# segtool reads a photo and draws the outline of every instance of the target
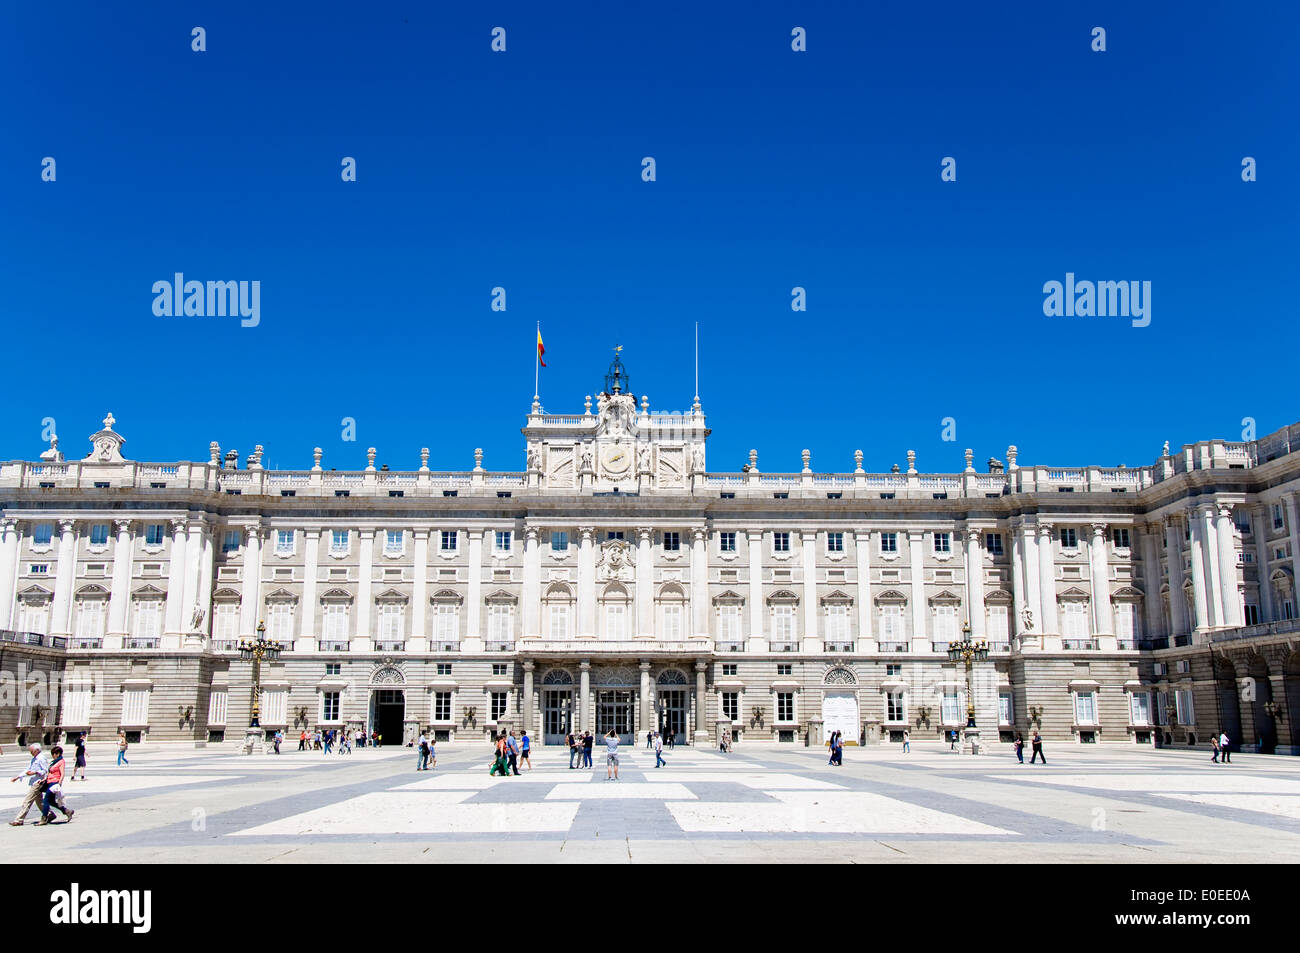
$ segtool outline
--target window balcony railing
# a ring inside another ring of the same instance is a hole
[[[515,643],[512,641],[488,641],[486,644],[486,650],[490,652],[508,652],[515,650]]]
[[[129,638],[125,640],[125,648],[130,649],[157,649],[159,645],[159,638]]]
[[[460,641],[435,641],[431,647],[432,651],[439,652],[460,652]]]
[[[0,634],[0,640],[14,643],[37,646],[53,646],[53,638],[38,632],[3,630]]]
[[[716,652],[744,652],[744,641],[719,641],[715,643]]]
[[[987,643],[990,653],[1010,653],[1010,641],[991,641]]]
[[[212,640],[210,644],[213,652],[233,652],[238,650],[238,644],[237,640]]]
[[[949,650],[950,640],[932,640],[932,648],[933,652],[946,655]]]
[[[1117,642],[1117,648],[1120,650],[1128,651],[1136,649],[1137,645],[1135,641],[1131,639],[1119,639]]]
[[[1160,637],[1140,641],[1138,647],[1144,651],[1151,651],[1169,648],[1169,641],[1168,637]]]
[[[824,643],[824,651],[828,652],[847,653],[852,653],[854,650],[854,643],[842,641],[828,641]]]
[[[349,651],[349,641],[321,641],[319,644],[320,651],[329,652],[345,652]]]
[[[904,653],[908,652],[910,647],[908,642],[898,641],[883,641],[878,643],[880,652],[885,653]],[[944,650],[946,651],[946,645]]]
[[[71,648],[78,650],[93,650],[102,648],[102,638],[73,638]]]
[[[796,652],[799,648],[799,642],[790,640],[778,641],[773,640],[769,644],[771,652]]]
[[[1179,647],[1186,646],[1190,646],[1192,643],[1192,636],[1188,634],[1186,635],[1176,635],[1174,638],[1174,645]]]
[[[376,651],[383,652],[404,652],[405,641],[376,641],[375,646]]]
[[[1068,651],[1094,651],[1099,649],[1099,641],[1095,639],[1067,639],[1063,641],[1063,648]]]

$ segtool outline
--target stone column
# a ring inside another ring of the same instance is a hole
[[[1111,601],[1106,532],[1108,525],[1101,522],[1093,522],[1091,526],[1091,532],[1089,551],[1093,632],[1096,637],[1114,637],[1114,628]],[[1108,647],[1112,650],[1116,647],[1112,645]]]
[[[910,603],[912,627],[911,638],[913,652],[932,653],[932,647],[928,635],[926,611],[923,542],[925,535],[922,531],[908,530],[907,534],[910,569]]]
[[[1037,528],[1032,524],[1026,522],[1021,525],[1021,538],[1024,562],[1023,567],[1027,602],[1032,618],[1034,628],[1022,636],[1022,649],[1042,648],[1041,637],[1045,627],[1042,593],[1042,576],[1040,566],[1040,551]],[[1023,625],[1023,618],[1018,624]]]
[[[181,607],[181,631],[188,635],[192,630],[190,623],[193,617],[194,609],[200,605],[200,593],[202,568],[203,540],[207,522],[201,518],[188,521],[183,582],[183,595]]]
[[[693,538],[690,569],[692,585],[691,584],[692,622],[690,632],[694,638],[708,639],[709,635],[708,617],[709,597],[707,546],[707,531],[705,527],[695,527],[692,531]]]
[[[801,531],[802,551],[803,592],[802,599],[803,607],[802,620],[801,647],[803,651],[814,652],[821,652],[823,640],[818,630],[817,570],[816,565],[816,549],[817,533],[813,531]]]
[[[470,528],[466,533],[469,545],[467,575],[467,593],[465,602],[466,616],[465,634],[461,649],[465,653],[483,652],[483,636],[481,624],[482,604],[482,556],[484,528]]]
[[[638,707],[640,714],[640,730],[643,735],[655,723],[652,715],[650,695],[651,686],[650,673],[651,663],[645,659],[639,661],[640,683],[640,703]]]
[[[523,664],[524,680],[522,707],[522,714],[523,726],[526,730],[533,731],[535,735],[534,739],[535,743],[539,734],[535,721],[534,676],[535,664],[532,659],[526,659]]]
[[[1183,589],[1184,583],[1184,575],[1181,550],[1182,535],[1178,515],[1167,515],[1165,519],[1166,547],[1166,569],[1168,577],[1170,608],[1170,623],[1172,631],[1164,634],[1171,637],[1177,635],[1190,633],[1191,626],[1187,616],[1187,605]]]
[[[708,663],[703,660],[697,660],[695,665],[696,677],[695,708],[695,725],[694,740],[696,744],[708,744],[709,740],[707,712],[707,682],[706,678]]]
[[[245,551],[243,561],[239,630],[240,639],[252,639],[256,637],[256,627],[259,620],[260,602],[261,552],[261,526],[255,523],[244,527],[246,539]]]
[[[6,517],[0,520],[0,629],[13,629],[13,621],[16,591],[18,556],[21,535],[16,518]]]
[[[51,619],[49,625],[49,635],[67,638],[71,633],[71,612],[73,601],[73,591],[76,580],[76,523],[72,520],[60,520],[58,524],[60,532],[60,539]]]
[[[1222,585],[1218,549],[1218,538],[1214,524],[1216,509],[1215,503],[1203,503],[1198,510],[1200,524],[1203,556],[1205,561],[1206,596],[1210,614],[1210,625],[1217,628],[1224,626],[1225,613],[1222,597]]]
[[[965,529],[966,593],[967,614],[973,639],[984,639],[986,635],[985,617],[984,574],[980,544],[981,530],[973,528]]]
[[[1026,591],[1024,579],[1024,570],[1025,554],[1021,539],[1021,524],[1017,521],[1010,524],[1012,590],[1013,598],[1012,617],[1009,621],[1009,633],[1013,642],[1020,636],[1023,628],[1022,613],[1026,605]],[[1035,624],[1039,621],[1035,618]]]
[[[130,591],[133,546],[129,520],[119,520],[115,522],[116,538],[114,549],[112,578],[109,605],[108,626],[104,645],[105,649],[122,650],[127,632],[127,620]]]
[[[1250,508],[1256,551],[1255,559],[1259,592],[1259,617],[1261,622],[1275,621],[1278,617],[1273,601],[1272,585],[1269,576],[1269,550],[1267,537],[1269,513],[1267,505],[1258,504]]]
[[[1194,602],[1195,624],[1194,631],[1202,631],[1213,625],[1207,589],[1205,550],[1205,532],[1203,523],[1198,517],[1194,507],[1186,512],[1191,531],[1191,564]]]
[[[649,527],[637,527],[638,548],[635,572],[635,638],[654,638],[655,628],[652,618],[653,594],[653,530]]]
[[[213,583],[215,570],[214,564],[215,556],[213,526],[205,520],[203,526],[199,543],[200,555],[198,590],[196,594],[196,601],[203,614],[203,620],[200,630],[202,635],[206,637],[210,634],[212,627],[212,598],[214,587]]]
[[[1231,516],[1233,504],[1221,503],[1217,505],[1217,519],[1216,523],[1220,602],[1223,610],[1221,624],[1228,627],[1239,627],[1243,625],[1243,604],[1237,581],[1238,575],[1234,536]]]
[[[184,625],[186,561],[186,519],[180,518],[171,520],[172,534],[164,618],[164,647],[179,648],[179,642],[170,646],[171,637],[179,636]]]
[[[373,572],[374,544],[376,532],[375,527],[363,527],[358,530],[359,540],[359,564],[356,609],[355,615],[356,627],[350,650],[360,652],[371,652],[373,641],[372,622],[373,600]]]
[[[428,652],[428,622],[429,602],[427,590],[428,552],[430,531],[427,527],[413,528],[413,582],[410,639],[407,649],[411,652]]]
[[[1161,633],[1162,623],[1160,596],[1160,582],[1162,574],[1159,562],[1157,536],[1160,524],[1142,523],[1139,529],[1142,535],[1142,577],[1145,591],[1144,602],[1145,615],[1143,625],[1147,638]]]
[[[858,628],[857,639],[859,652],[874,652],[878,649],[873,632],[872,619],[871,570],[871,554],[872,535],[869,530],[854,531],[855,549],[857,568],[857,616]]]
[[[594,540],[595,528],[591,526],[579,526],[580,546],[578,561],[578,637],[584,639],[596,639],[596,609]]]
[[[1039,580],[1041,607],[1040,625],[1042,635],[1052,637],[1057,640],[1054,647],[1059,648],[1060,629],[1058,611],[1055,572],[1055,553],[1053,536],[1054,528],[1053,524],[1040,522],[1038,527],[1039,539],[1037,551],[1040,573]],[[1044,641],[1043,649],[1049,648],[1048,642]]]
[[[320,527],[309,527],[304,530],[304,573],[300,619],[300,632],[294,651],[305,652],[315,652],[318,647],[316,618],[318,609],[318,598],[317,593],[319,569],[319,555],[321,531]]]
[[[590,684],[590,660],[584,658],[580,663],[580,676],[579,703],[576,721],[578,730],[586,731],[591,729],[590,714],[591,695]]]
[[[524,529],[525,542],[522,599],[522,639],[538,639],[541,634],[541,574],[540,551],[540,532],[537,527],[526,525]]]
[[[1287,515],[1287,524],[1290,538],[1292,567],[1293,571],[1292,581],[1300,587],[1300,493],[1288,493],[1284,498]],[[1268,565],[1266,562],[1261,568],[1266,570]]]
[[[762,530],[746,530],[749,552],[749,589],[750,629],[746,647],[749,652],[767,652],[767,641],[765,636],[764,615],[762,551],[763,535]]]

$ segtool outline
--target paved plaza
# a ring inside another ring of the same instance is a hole
[[[1202,752],[1070,747],[1048,748],[1049,765],[1019,765],[1006,750],[974,757],[931,745],[846,749],[844,767],[828,767],[825,754],[804,748],[739,747],[730,754],[686,747],[664,752],[669,766],[655,770],[653,751],[624,745],[619,782],[606,782],[603,751],[593,769],[569,770],[566,750],[540,748],[521,777],[489,777],[489,746],[463,743],[439,745],[437,769],[417,773],[415,752],[405,748],[364,749],[345,756],[296,751],[296,740],[280,755],[241,756],[230,749],[157,745],[132,748],[129,766],[117,767],[109,745],[91,745],[88,781],[67,783],[67,803],[77,811],[73,821],[37,828],[34,810],[23,828],[0,827],[6,860],[54,862],[361,862],[480,861],[587,862],[816,861],[837,862],[1292,862],[1300,853],[1300,760],[1236,753],[1230,766],[1214,765]],[[20,782],[0,787],[0,812],[10,820],[22,799]],[[7,778],[23,769],[27,758],[8,745],[1,762]]]

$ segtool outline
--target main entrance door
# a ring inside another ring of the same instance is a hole
[[[598,747],[602,738],[609,732],[613,731],[618,734],[622,744],[629,744],[634,742],[633,730],[634,692],[627,690],[601,690],[596,693],[596,714],[595,721]]]
[[[382,689],[372,692],[371,730],[378,732],[384,745],[401,745],[403,741],[405,710],[404,692],[399,689]]]
[[[659,719],[658,730],[666,742],[670,737],[674,744],[686,744],[687,713],[688,709],[687,693],[686,689],[667,689],[659,688]]]
[[[573,693],[571,689],[548,689],[543,691],[542,701],[543,709],[543,743],[547,745],[563,745],[566,736],[572,727],[573,701]]]
[[[835,730],[841,731],[841,736],[846,744],[857,744],[859,739],[858,708],[856,692],[836,692],[828,691],[824,693],[822,712],[824,736],[828,739]]]

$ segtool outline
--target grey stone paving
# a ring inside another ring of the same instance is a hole
[[[1198,752],[1064,747],[1049,751],[1050,765],[1021,765],[1003,751],[972,757],[918,744],[908,756],[895,747],[847,749],[844,767],[828,767],[825,754],[802,748],[748,747],[725,756],[713,749],[680,748],[665,753],[669,766],[655,770],[653,752],[624,747],[619,782],[606,781],[603,754],[592,769],[568,770],[566,752],[541,748],[521,777],[489,778],[484,745],[440,745],[437,770],[417,773],[410,749],[360,750],[347,757],[286,749],[282,755],[240,756],[226,750],[160,746],[133,749],[129,766],[115,767],[109,746],[91,747],[89,781],[66,784],[75,820],[43,827],[3,828],[6,860],[21,861],[37,844],[44,859],[60,862],[407,862],[434,861],[615,862],[931,861],[1020,862],[1293,862],[1300,853],[1300,759],[1238,754],[1229,766],[1215,765]],[[12,818],[22,794],[20,783],[0,788],[0,813]],[[26,757],[7,747],[0,764],[10,777],[25,765]]]

